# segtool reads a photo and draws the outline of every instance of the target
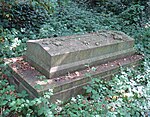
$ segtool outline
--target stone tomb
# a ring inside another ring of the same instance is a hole
[[[109,79],[115,74],[119,72],[119,66],[137,67],[142,57],[141,55],[137,55],[133,47],[134,45],[134,39],[128,36],[121,32],[111,31],[101,31],[96,33],[81,35],[45,39],[35,40],[31,40],[27,42],[27,51],[24,57],[12,58],[5,61],[9,63],[9,70],[11,71],[12,77],[8,79],[11,83],[15,85],[18,91],[25,90],[30,94],[30,97],[36,97],[49,89],[53,89],[53,96],[51,97],[51,101],[55,101],[57,99],[62,100],[66,100],[78,94],[84,94],[82,87],[88,84],[91,79],[90,77],[99,77],[105,79]],[[41,89],[37,88],[37,84],[41,86]]]
[[[109,31],[102,31],[98,33],[96,33],[77,36],[66,37],[62,37],[46,39],[35,40],[31,40],[27,42],[27,47],[26,60],[33,66],[48,78],[52,78],[58,76],[63,75],[69,72],[72,72],[78,70],[83,69],[87,66],[84,65],[95,65],[103,63],[117,58],[121,58],[128,55],[132,55],[135,51],[133,47],[134,45],[134,40],[123,33],[119,32]]]

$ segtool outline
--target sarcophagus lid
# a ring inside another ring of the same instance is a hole
[[[100,32],[90,34],[78,35],[63,37],[50,38],[35,40],[28,40],[27,45],[26,60],[39,71],[47,77],[49,78],[53,78],[57,76],[62,75],[78,70],[83,69],[88,65],[95,65],[99,64],[119,58],[135,53],[135,51],[133,47],[134,45],[134,39],[133,39],[122,32],[114,31],[98,31]]]

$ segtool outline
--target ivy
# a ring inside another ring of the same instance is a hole
[[[107,0],[94,1],[92,0],[76,0],[76,2],[69,0],[65,2],[59,0],[55,1],[51,0],[45,0],[41,2],[41,0],[33,0],[30,2],[16,2],[17,0],[10,1],[1,0],[0,5],[0,50],[0,70],[5,66],[2,62],[4,58],[9,58],[23,55],[26,49],[26,42],[30,39],[35,39],[70,35],[77,34],[81,34],[98,31],[102,29],[109,30],[117,30],[122,31],[129,35],[135,39],[135,46],[140,54],[144,54],[144,61],[141,69],[144,71],[135,71],[130,69],[122,70],[121,74],[116,76],[110,82],[103,81],[97,78],[91,78],[93,79],[89,86],[85,87],[86,91],[90,96],[86,99],[83,95],[76,98],[72,98],[70,102],[62,106],[62,103],[56,104],[52,104],[48,101],[51,96],[51,92],[46,92],[43,96],[32,100],[28,99],[28,94],[24,91],[20,93],[16,93],[14,86],[10,85],[6,79],[8,74],[0,71],[0,75],[3,79],[0,82],[0,109],[2,116],[12,116],[14,115],[19,116],[36,117],[40,116],[44,117],[63,116],[72,116],[70,117],[79,116],[97,116],[95,117],[104,116],[114,117],[127,116],[149,116],[150,110],[150,102],[149,98],[150,94],[150,83],[149,79],[150,59],[150,28],[149,15],[146,11],[147,7],[147,0],[135,2],[134,0],[111,1]],[[91,3],[91,7],[85,4],[82,3]],[[44,76],[39,76],[38,79],[44,79]],[[95,70],[95,67],[90,69]],[[39,85],[37,88],[41,88]]]

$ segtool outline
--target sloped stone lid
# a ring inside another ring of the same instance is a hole
[[[85,68],[85,64],[93,65],[94,64],[98,64],[118,58],[119,58],[128,54],[132,54],[136,51],[133,49],[134,43],[134,39],[121,32],[117,31],[98,31],[100,32],[90,34],[80,35],[61,37],[43,39],[35,40],[29,40],[27,43],[27,50],[26,55],[27,61],[42,73],[48,77],[50,78],[80,69],[81,69]]]

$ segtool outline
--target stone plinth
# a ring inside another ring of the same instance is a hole
[[[142,55],[133,55],[131,56],[125,57],[121,59],[116,59],[116,60],[99,65],[95,66],[91,66],[91,68],[96,68],[95,70],[91,70],[91,69],[87,67],[88,68],[78,71],[72,72],[72,73],[50,79],[44,78],[45,77],[27,62],[24,61],[22,57],[19,58],[9,59],[6,61],[10,63],[9,66],[9,71],[11,71],[11,77],[9,77],[9,79],[10,83],[15,85],[18,91],[26,90],[30,95],[30,97],[34,98],[39,96],[40,95],[44,92],[50,90],[48,89],[53,89],[53,94],[51,98],[52,103],[58,99],[59,100],[65,101],[76,95],[85,93],[85,90],[81,89],[85,86],[90,82],[91,78],[99,78],[107,80],[111,78],[115,74],[119,72],[119,70],[120,66],[125,67],[125,66],[130,67],[137,67],[142,59]]]
[[[86,65],[95,65],[105,63],[105,62],[114,60],[118,58],[122,58],[128,55],[132,55],[136,51],[133,49],[134,41],[131,37],[130,37],[121,32],[111,31],[99,31],[101,32],[90,34],[76,36],[62,37],[44,39],[36,40],[31,40],[27,42],[27,45],[26,60],[39,71],[43,74],[48,78],[52,78],[72,72],[86,68],[85,64]]]

